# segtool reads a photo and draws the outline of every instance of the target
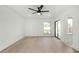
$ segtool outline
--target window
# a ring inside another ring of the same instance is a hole
[[[44,25],[44,34],[50,34],[50,22],[45,22],[43,23]]]
[[[72,34],[72,18],[68,18],[68,34]]]

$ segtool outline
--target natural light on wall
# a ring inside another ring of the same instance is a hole
[[[44,34],[50,34],[50,22],[45,22],[43,23],[44,25]]]
[[[68,20],[68,34],[72,34],[72,18],[70,18],[72,17],[68,18],[67,22]]]

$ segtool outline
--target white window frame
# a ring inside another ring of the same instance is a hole
[[[68,27],[68,33],[66,34],[72,34],[72,29],[73,21],[72,17],[68,17],[67,21]]]
[[[43,28],[44,34],[50,34],[51,32],[51,23],[49,22],[43,22],[44,27]]]

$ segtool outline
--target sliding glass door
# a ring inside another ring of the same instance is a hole
[[[59,20],[55,22],[55,37],[60,38],[61,30],[61,21]]]

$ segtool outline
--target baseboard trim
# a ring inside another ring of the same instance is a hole
[[[11,42],[12,43],[5,45],[7,46],[2,47],[2,49],[0,49],[0,53],[3,53],[1,52],[8,48],[12,45],[14,44],[23,38],[25,36],[21,36],[17,38],[15,38],[17,39]]]
[[[67,44],[62,40],[61,41],[66,45],[79,52],[79,49],[71,45]]]
[[[71,47],[79,52],[79,48],[76,47],[72,45]]]
[[[53,36],[24,36],[27,37],[55,37]]]
[[[27,38],[31,37],[29,38],[34,37],[55,37],[53,36],[22,36],[16,39],[19,39],[15,41],[8,45],[2,49],[0,50],[0,54],[1,53],[15,44],[17,44],[17,42],[23,40],[25,38]]]

